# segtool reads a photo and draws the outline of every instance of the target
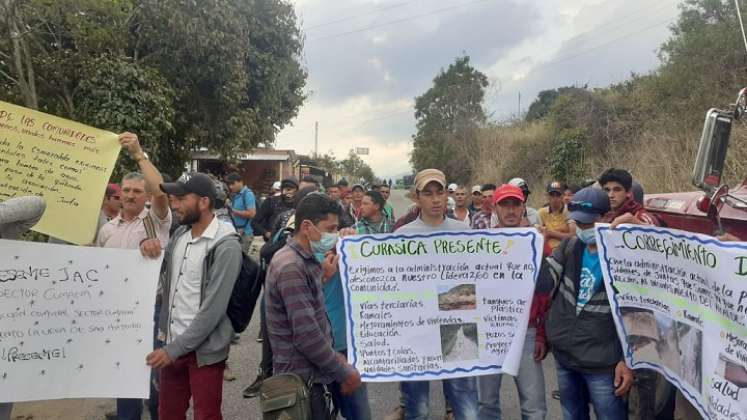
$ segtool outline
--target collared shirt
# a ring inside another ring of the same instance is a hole
[[[368,219],[362,218],[356,223],[353,227],[358,234],[368,234],[391,233],[393,229],[393,225],[388,217],[383,213],[380,222],[376,223]]]
[[[559,212],[552,212],[548,206],[539,209],[538,214],[540,219],[541,225],[555,231],[566,233],[570,233],[569,220],[569,214],[565,207]],[[560,244],[561,240],[554,238],[550,238],[548,241],[551,248],[554,249]]]
[[[144,208],[142,212],[130,222],[123,219],[121,214],[108,222],[101,227],[96,240],[96,245],[100,247],[128,249],[138,249],[142,241],[148,237],[145,227],[144,219],[149,216],[153,222],[156,229],[156,235],[164,249],[169,240],[169,231],[172,219],[172,215],[170,210],[167,211],[167,216],[163,219],[159,219],[153,209]]]
[[[267,331],[273,354],[273,369],[275,373],[295,373],[306,379],[313,378],[315,382],[328,384],[333,381],[344,382],[351,372],[349,367],[338,359],[338,355],[333,348],[330,325],[325,308],[323,292],[321,281],[323,270],[317,259],[292,237],[273,257],[268,270],[265,287],[265,298]]]
[[[474,215],[472,220],[471,229],[487,229],[494,225],[492,222],[492,218],[493,212],[488,213],[484,211],[480,211],[480,212]]]
[[[225,236],[236,231],[218,218],[214,217],[211,222],[200,236],[193,238],[190,230],[179,237],[173,249],[170,288],[169,328],[167,341],[171,342],[177,336],[185,332],[191,324],[199,310],[204,259],[209,249],[219,240]]]

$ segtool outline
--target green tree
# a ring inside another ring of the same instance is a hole
[[[340,169],[343,175],[349,179],[352,183],[356,183],[362,179],[371,184],[375,179],[373,171],[368,164],[367,164],[351,149],[347,158],[339,162]]]
[[[433,80],[433,86],[426,92],[415,99],[415,113],[417,132],[413,137],[414,147],[411,157],[411,162],[416,171],[431,167],[441,169],[450,181],[467,182],[472,176],[472,168],[475,167],[477,155],[477,131],[486,121],[486,116],[482,105],[488,83],[487,77],[471,65],[469,56],[458,57],[446,71],[442,70]]]

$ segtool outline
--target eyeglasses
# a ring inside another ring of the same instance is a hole
[[[593,211],[599,212],[597,210],[592,203],[588,202],[571,201],[568,205],[568,210],[571,211],[584,211],[588,212]]]

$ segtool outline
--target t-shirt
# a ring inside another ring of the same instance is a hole
[[[323,291],[326,309],[332,331],[333,345],[334,350],[339,351],[347,350],[346,331],[346,325],[343,289],[340,276],[339,271],[323,285]]]
[[[591,299],[594,294],[598,291],[602,284],[602,275],[599,256],[596,252],[592,253],[585,247],[583,254],[582,263],[579,286],[579,291],[576,306],[576,312],[578,316],[583,308]]]
[[[232,208],[238,210],[242,211],[254,209],[256,208],[256,202],[254,194],[248,187],[244,186],[239,192],[232,197]],[[233,218],[236,228],[240,229],[244,229],[244,235],[253,236],[253,231],[251,225],[251,219],[241,217],[235,214],[234,213]]]
[[[567,233],[570,231],[568,222],[569,218],[569,213],[565,208],[560,212],[551,213],[549,207],[544,207],[538,210],[541,225],[552,230]],[[554,238],[547,240],[552,249],[554,249],[560,244],[561,240]]]
[[[449,218],[444,218],[443,222],[438,226],[431,226],[424,223],[418,215],[418,218],[412,222],[405,225],[396,230],[397,233],[418,233],[438,231],[466,231],[468,229],[463,222]]]

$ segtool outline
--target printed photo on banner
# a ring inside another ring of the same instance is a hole
[[[613,230],[607,225],[597,225],[596,232],[606,289],[613,309],[613,315],[628,365],[634,369],[649,368],[659,372],[680,391],[705,418],[713,420],[747,418],[747,275],[743,265],[747,257],[747,244],[740,242],[722,242],[712,237],[673,229],[624,225]]]
[[[498,231],[441,232],[425,234],[397,234],[365,235],[343,238],[338,245],[340,269],[347,312],[347,340],[351,364],[360,371],[363,381],[374,382],[421,380],[474,376],[504,372],[516,374],[524,341],[535,284],[542,256],[543,238],[536,230],[524,228]]]

